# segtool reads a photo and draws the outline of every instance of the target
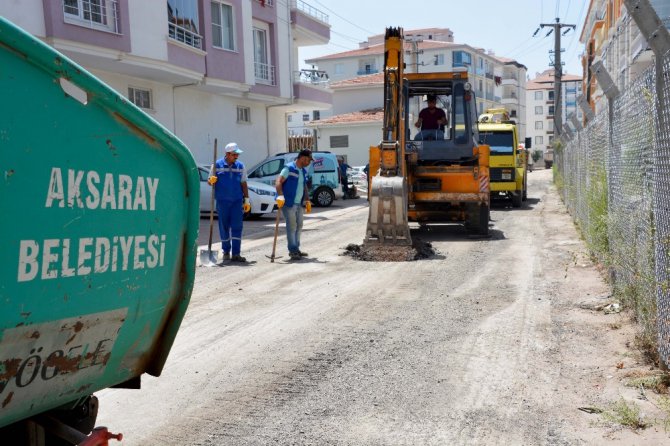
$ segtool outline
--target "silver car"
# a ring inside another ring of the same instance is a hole
[[[247,183],[249,194],[249,198],[251,206],[251,211],[247,214],[245,214],[245,218],[259,217],[265,213],[269,213],[276,209],[275,199],[276,193],[275,188],[266,184],[252,180],[248,180]],[[205,167],[199,167],[200,185],[200,210],[201,214],[210,212],[210,208],[212,188],[207,182],[209,175],[209,166]],[[213,211],[216,213],[216,206]]]

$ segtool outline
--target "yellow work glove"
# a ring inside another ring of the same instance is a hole
[[[249,213],[251,209],[251,205],[249,201],[249,198],[245,198],[244,200],[243,207],[243,212],[245,213]]]
[[[311,201],[306,201],[305,206],[305,211],[307,214],[311,213],[312,205]]]
[[[279,209],[280,209],[284,206],[285,202],[285,199],[283,195],[280,195],[276,197],[276,202]]]
[[[210,176],[208,179],[208,184],[212,186],[216,183],[218,179],[217,176]]]

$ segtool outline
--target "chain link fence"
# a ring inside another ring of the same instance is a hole
[[[615,296],[628,308],[632,310],[641,329],[639,339],[646,351],[657,352],[663,362],[670,366],[670,249],[670,107],[670,80],[666,78],[670,72],[670,52],[635,80],[592,120],[571,139],[560,142],[555,150],[555,181],[567,207],[581,231],[594,257],[607,266]]]

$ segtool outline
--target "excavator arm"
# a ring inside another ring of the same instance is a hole
[[[396,245],[411,245],[407,212],[408,192],[406,176],[405,151],[406,126],[404,93],[404,38],[402,28],[391,27],[386,29],[385,40],[384,84],[384,113],[382,141],[379,146],[371,146],[371,166],[378,165],[377,173],[371,180],[369,199],[370,207],[365,243],[390,243]]]

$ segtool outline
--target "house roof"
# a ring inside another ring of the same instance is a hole
[[[366,47],[357,49],[323,56],[304,61],[309,64],[313,62],[345,58],[367,56],[376,56],[384,54],[384,43],[371,45]],[[418,49],[431,49],[464,46],[468,46],[463,44],[458,44],[451,42],[434,41],[423,41],[418,44]],[[411,43],[407,42],[404,45],[407,50],[412,50]]]
[[[384,80],[384,73],[380,72],[374,74],[358,76],[353,78],[335,82],[330,83],[330,88],[334,89],[357,86],[361,86],[377,84],[383,84]]]
[[[310,121],[311,126],[324,124],[333,125],[343,124],[362,123],[380,122],[383,121],[383,108],[379,107],[365,110],[337,115],[316,121]]]
[[[526,84],[526,90],[530,90],[549,89],[553,88],[554,76],[554,70],[550,69],[546,70],[535,78],[530,80]],[[567,74],[562,75],[562,82],[567,82],[582,81],[582,77],[575,75]]]

